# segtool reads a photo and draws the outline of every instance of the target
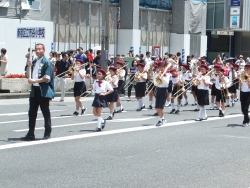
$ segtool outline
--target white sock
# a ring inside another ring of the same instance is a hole
[[[142,108],[141,107],[141,101],[142,100],[138,99],[138,109]]]
[[[174,103],[171,103],[172,109],[175,109],[175,107]]]
[[[206,110],[207,109],[203,108],[203,117],[206,118],[207,118],[207,115]]]
[[[152,101],[149,101],[149,105],[153,106],[152,105]]]
[[[214,109],[214,103],[211,103],[211,105]]]
[[[229,105],[229,99],[226,99],[226,104]]]
[[[197,103],[197,109],[200,109],[200,107]]]
[[[159,121],[162,122],[162,118],[159,118]]]
[[[219,106],[219,110],[222,110],[221,106],[220,108]]]
[[[144,106],[143,99],[142,97],[141,100],[141,106]]]
[[[186,97],[185,102],[188,103],[188,98],[187,99]]]
[[[181,106],[182,105],[178,105],[178,110],[180,110]]]
[[[197,118],[201,119],[202,118],[203,108],[200,108],[199,113],[199,117]]]
[[[113,117],[113,114],[108,115],[111,117]]]
[[[225,112],[223,109],[222,111],[223,115]]]
[[[102,118],[100,117],[102,116],[98,117],[98,128],[101,128]]]

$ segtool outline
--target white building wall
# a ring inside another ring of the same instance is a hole
[[[22,20],[14,19],[0,18],[1,31],[0,38],[0,47],[3,48],[3,47],[7,49],[7,54],[9,59],[8,64],[8,73],[24,73],[24,68],[26,64],[26,60],[25,56],[28,51],[28,49],[30,46],[30,39],[18,39],[17,36],[17,28],[24,27],[44,27],[45,29],[45,39],[33,39],[31,40],[32,44],[37,43],[42,43],[45,45],[46,51],[45,53],[46,57],[49,57],[49,53],[51,50],[51,44],[53,41],[53,22],[46,21],[30,20]]]
[[[207,56],[207,36],[201,36],[201,40],[199,41],[201,41],[200,48],[200,57],[205,56]]]

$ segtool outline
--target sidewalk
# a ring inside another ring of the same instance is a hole
[[[0,99],[16,99],[25,98],[29,98],[29,94],[31,93],[0,93]],[[65,96],[68,97],[74,97],[74,96],[73,92],[65,92]],[[55,95],[55,97],[59,97],[61,96],[61,92],[56,92]]]

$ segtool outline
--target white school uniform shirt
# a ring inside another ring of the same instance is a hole
[[[216,78],[215,85],[216,89],[221,90],[221,87],[224,87],[225,90],[226,87],[229,88],[231,84],[230,80],[226,77],[224,77],[225,83],[223,82],[224,83],[220,82],[220,78],[218,75]],[[225,84],[226,82],[226,86]]]
[[[185,82],[188,83],[192,77],[192,75],[190,71],[187,71],[183,74]]]
[[[171,78],[170,79],[170,74],[166,74],[166,75],[161,77],[162,81],[163,81],[162,84],[158,84],[156,81],[156,77],[157,78],[159,74],[157,73],[155,73],[153,77],[154,77],[154,85],[160,88],[167,88],[169,86],[169,82]]]
[[[123,80],[124,82],[125,78],[125,73],[126,73],[124,69],[123,69],[121,70],[120,71],[119,76],[122,76],[122,78],[119,77],[119,80]]]
[[[33,80],[37,80],[39,78],[38,73],[39,75],[39,69],[41,62],[42,58],[40,58],[40,59],[36,61],[35,67],[33,68],[32,77]],[[39,86],[39,83],[33,83],[33,86]]]
[[[114,76],[110,78],[110,75],[109,75],[106,81],[108,81],[112,87],[115,88],[119,87],[118,86],[118,82],[119,82],[118,76],[114,75]],[[115,86],[113,86],[114,83]],[[113,80],[111,81],[108,80]],[[112,82],[113,81],[113,85]]]
[[[144,70],[148,71],[150,68],[151,63],[153,63],[150,57],[146,57],[144,60],[145,62],[145,66]]]
[[[173,77],[173,75],[171,78],[173,85],[177,83],[179,81],[183,81],[183,75],[178,75],[177,77]],[[179,85],[182,86],[182,84]]]
[[[146,72],[142,73],[142,74],[140,77],[140,82],[146,82],[146,80],[143,80],[148,78],[147,77],[147,72]],[[141,74],[138,70],[138,72],[136,73]],[[142,79],[143,77],[144,79]]]
[[[206,87],[203,80],[200,80],[200,85],[197,86],[197,89],[204,90],[209,90],[209,85],[207,86]],[[206,75],[206,76],[199,75],[198,74],[197,79],[203,79],[204,78],[206,83],[209,84],[210,82],[210,76]]]
[[[82,70],[78,70],[80,71],[78,72],[74,71],[74,78],[75,82],[83,82],[84,81],[85,83],[85,77],[83,78],[82,79],[79,73],[80,72],[83,73],[84,77],[86,74],[86,70],[84,69],[80,69]]]
[[[113,88],[110,83],[104,80],[102,80],[101,87],[99,87],[99,83],[97,82],[100,80],[95,80],[94,84],[93,89],[96,94],[104,93],[108,91],[109,90],[113,90]]]
[[[250,92],[250,88],[248,86],[248,82],[242,82],[242,84],[241,91],[244,92]]]

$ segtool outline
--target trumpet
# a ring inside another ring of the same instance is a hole
[[[155,79],[156,83],[160,85],[161,84],[163,83],[162,78],[163,76],[172,65],[170,64],[168,64],[168,65],[164,70],[161,76],[157,76]]]

